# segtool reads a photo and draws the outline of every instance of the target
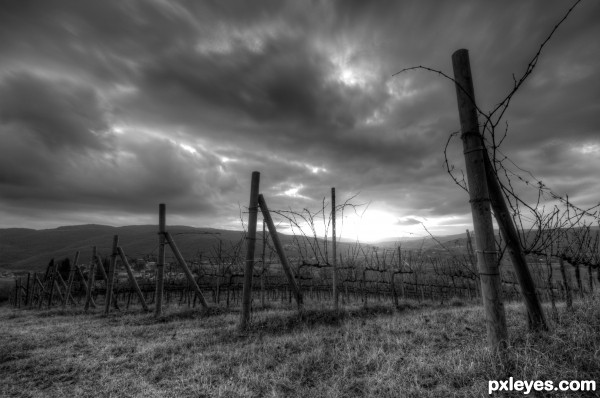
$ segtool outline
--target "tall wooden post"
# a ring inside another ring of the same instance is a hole
[[[113,239],[112,250],[108,272],[108,279],[106,287],[105,306],[104,313],[106,316],[109,312],[111,303],[113,297],[114,280],[116,271],[116,261],[118,254],[118,235],[114,235]],[[116,302],[116,296],[115,299]]]
[[[266,244],[267,240],[266,231],[266,222],[263,217],[262,230],[262,268],[260,276],[260,289],[261,305],[264,309],[265,305],[265,277],[266,263],[265,265],[266,259]]]
[[[293,275],[286,255],[276,230],[276,228],[269,211],[265,199],[261,193],[258,197],[258,201],[265,221],[267,225],[276,250],[278,254],[289,284],[294,294],[299,309],[302,309],[303,303],[303,297]]]
[[[507,329],[504,308],[500,297],[501,289],[501,281],[499,272],[486,174],[484,155],[485,147],[482,146],[482,140],[478,124],[478,118],[468,52],[466,49],[457,50],[452,56],[452,59],[461,127],[469,193],[476,240],[478,270],[480,275],[483,301],[486,314],[486,325],[489,345],[494,349],[503,349],[507,343]]]
[[[331,212],[332,216],[332,255],[333,259],[332,264],[333,269],[332,274],[332,289],[334,300],[334,309],[336,312],[339,308],[338,294],[337,267],[337,258],[336,235],[336,204],[335,189],[333,186],[331,189],[331,194],[332,208]]]
[[[163,294],[164,288],[164,276],[165,254],[165,242],[166,220],[166,208],[165,204],[159,204],[159,236],[158,257],[156,267],[156,282],[155,305],[155,317],[158,317],[162,315]]]
[[[248,229],[246,240],[247,240],[246,261],[245,266],[241,317],[239,327],[241,329],[246,329],[250,319],[252,292],[252,283],[256,236],[257,223],[258,201],[260,173],[255,170],[252,174],[249,204]]]
[[[400,277],[400,290],[402,299],[406,299],[406,297],[404,287],[403,264],[402,259],[401,246],[398,246],[397,250],[398,250],[399,273]]]

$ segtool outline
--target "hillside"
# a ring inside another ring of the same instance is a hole
[[[67,257],[73,258],[76,252],[80,250],[80,263],[86,263],[91,256],[92,246],[96,245],[100,254],[104,256],[110,253],[113,236],[119,234],[119,243],[123,248],[126,254],[131,257],[142,257],[149,255],[156,254],[157,244],[157,227],[153,225],[115,227],[100,225],[82,225],[78,226],[69,226],[43,230],[21,229],[0,229],[0,268],[11,271],[43,271],[51,258],[60,259]],[[238,242],[242,237],[242,232],[180,226],[170,226],[169,231],[173,236],[184,256],[190,258],[201,252],[208,253],[221,239],[228,248],[229,242]]]
[[[88,263],[94,244],[100,255],[105,256],[110,253],[114,234],[119,236],[119,244],[128,256],[134,258],[142,258],[156,255],[158,246],[157,225],[147,225],[115,227],[91,224],[93,225],[66,226],[53,229],[38,230],[28,229],[0,229],[0,271],[20,272],[31,271],[40,272],[45,270],[51,258],[58,260],[68,257],[73,259],[76,251],[80,251],[80,263]],[[182,226],[169,226],[168,229],[185,259],[189,259],[216,255],[216,249],[221,241],[223,253],[232,252],[234,246],[240,243],[244,236],[243,232],[228,230]],[[281,243],[288,248],[289,256],[297,256],[294,247],[293,236],[280,234]],[[357,243],[340,242],[338,245],[340,254]]]

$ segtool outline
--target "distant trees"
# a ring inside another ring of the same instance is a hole
[[[71,262],[69,258],[66,258],[59,262],[57,266],[57,270],[62,278],[66,281],[68,280],[71,267]]]

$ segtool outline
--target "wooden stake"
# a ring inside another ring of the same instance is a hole
[[[486,312],[488,342],[494,350],[503,350],[507,344],[507,329],[504,308],[500,297],[501,289],[501,281],[497,261],[497,257],[486,174],[484,157],[485,147],[481,146],[482,140],[478,125],[478,118],[469,59],[468,50],[462,49],[455,52],[452,56],[454,75],[462,134],[463,145],[471,207],[476,238],[477,256],[478,267],[480,275],[484,307]]]
[[[403,300],[406,299],[405,291],[404,286],[404,277],[402,257],[401,250],[401,246],[398,246],[397,250],[398,250],[399,271],[400,279],[400,288],[401,296]]]
[[[33,306],[33,302],[34,290],[36,285],[35,284],[36,273],[33,273],[33,277],[31,277],[31,273],[28,273],[28,282],[27,299],[27,303],[30,310]]]
[[[56,275],[58,282],[58,286],[63,288],[65,291],[65,295],[63,296],[61,292],[61,304],[65,302],[69,299],[70,299],[72,304],[76,304],[74,299],[71,294],[67,294],[67,290],[68,286],[60,274],[61,273],[57,271]],[[60,293],[60,288],[59,291]]]
[[[38,309],[41,309],[43,304],[44,296],[46,292],[46,286],[45,288],[46,282],[45,278],[43,284],[42,282],[36,274],[35,277],[36,281],[39,285],[40,291],[39,296]]]
[[[302,309],[303,301],[302,293],[301,292],[297,285],[286,255],[276,230],[276,228],[269,211],[265,199],[261,193],[258,197],[258,202],[262,212],[265,221],[269,230],[269,232],[281,262],[289,284],[292,289],[299,309]]]
[[[15,305],[16,309],[21,307],[22,295],[22,288],[21,290],[22,282],[21,277],[18,277],[15,281]]]
[[[487,150],[483,150],[487,182],[492,207],[502,236],[506,243],[508,252],[514,269],[529,316],[531,330],[538,331],[543,331],[548,330],[543,310],[537,295],[534,281],[528,267],[526,259],[521,247],[518,234],[512,218],[507,206],[499,183],[488,155]],[[484,146],[483,138],[480,145]]]
[[[75,268],[77,265],[80,253],[78,250],[75,255],[75,258],[73,263],[70,268],[69,275],[66,292],[66,296],[67,298],[71,296],[71,293],[72,285],[75,273]],[[62,306],[64,308],[66,307],[67,299],[63,301]]]
[[[243,295],[242,302],[242,309],[239,327],[241,329],[246,329],[250,319],[252,292],[252,283],[254,260],[256,237],[257,220],[260,173],[255,170],[252,174],[249,207],[248,230],[246,239],[247,243],[246,259],[244,275]]]
[[[87,311],[89,307],[96,308],[96,305],[92,295],[93,295],[93,289],[95,285],[96,258],[97,257],[96,250],[96,245],[93,248],[93,253],[89,271],[88,272],[88,283],[85,282],[84,276],[79,267],[77,267],[82,281],[86,289],[86,300],[84,310]],[[101,264],[98,265],[101,266]]]
[[[164,274],[165,252],[165,242],[166,220],[166,209],[165,204],[159,204],[159,237],[158,256],[156,268],[156,278],[155,309],[155,317],[158,317],[162,315],[163,294],[164,286]]]
[[[53,258],[48,268],[50,271],[50,275],[46,278],[45,283],[48,283],[48,278],[49,280],[49,293],[48,304],[48,308],[50,308],[52,302],[54,291],[56,267],[56,264]]]
[[[332,222],[332,254],[333,260],[332,265],[333,269],[332,274],[332,290],[334,301],[334,310],[338,312],[339,306],[338,296],[337,265],[337,258],[336,235],[336,202],[335,189],[333,186],[331,189],[331,194],[332,208],[331,212]]]
[[[113,240],[112,251],[109,265],[108,274],[108,278],[106,290],[106,294],[104,314],[108,315],[110,310],[110,306],[113,298],[113,294],[114,280],[116,269],[116,260],[118,253],[117,249],[118,245],[118,235],[114,235]],[[116,296],[115,301],[116,303]]]
[[[129,279],[131,287],[134,289],[139,299],[144,311],[149,311],[143,295],[136,280],[132,270],[124,253],[123,249],[119,246],[117,250],[122,262],[128,274]]]
[[[179,264],[183,270],[186,275],[189,282],[194,289],[200,302],[204,309],[208,309],[209,307],[205,299],[188,266],[171,236],[169,232],[165,232],[165,237]]]
[[[267,240],[266,231],[266,222],[263,217],[262,230],[262,268],[260,276],[260,289],[261,305],[264,309],[265,305],[265,275],[266,263],[265,265],[266,257],[266,244]]]

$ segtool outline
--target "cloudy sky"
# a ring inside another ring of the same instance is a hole
[[[93,223],[118,225],[157,223],[158,203],[167,203],[168,224],[240,229],[240,209],[247,207],[251,172],[261,171],[261,190],[272,209],[318,209],[335,186],[339,202],[357,193],[354,204],[369,203],[361,218],[347,211],[342,232],[346,238],[368,240],[425,233],[421,223],[436,235],[462,232],[471,226],[467,194],[454,184],[445,171],[443,151],[449,134],[460,129],[453,83],[428,72],[416,71],[391,76],[403,68],[420,64],[452,74],[451,54],[460,47],[469,49],[479,107],[488,110],[506,95],[543,40],[573,2],[567,1],[290,1],[47,1],[1,0],[0,13],[0,227],[50,228],[62,225]],[[583,0],[548,44],[533,75],[516,97],[505,117],[510,127],[502,151],[557,192],[582,206],[599,203],[600,159],[600,1]],[[461,142],[453,141],[450,153],[452,163],[461,168]]]

